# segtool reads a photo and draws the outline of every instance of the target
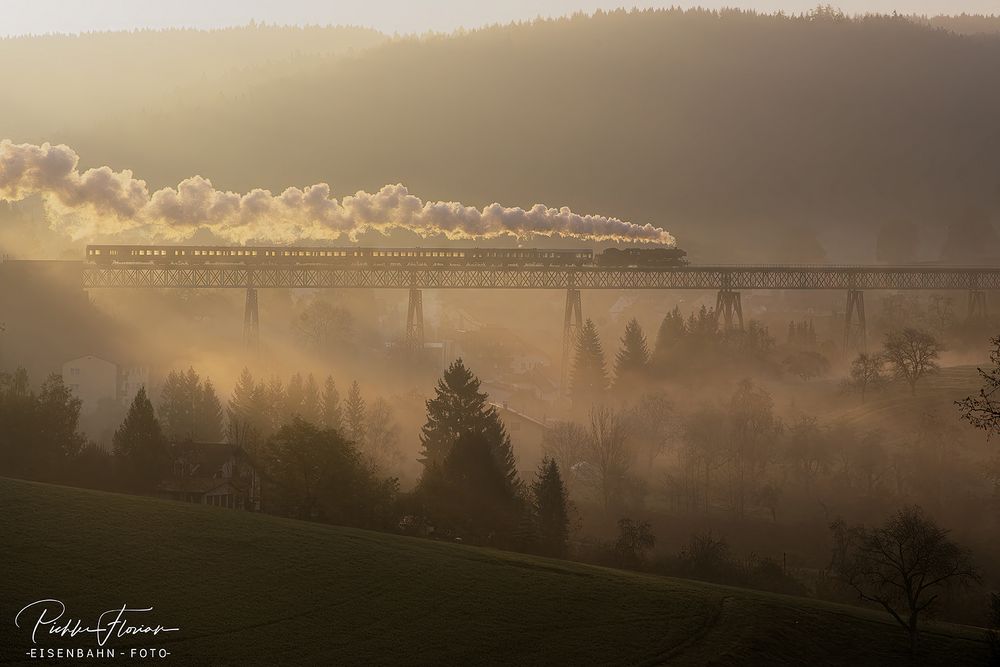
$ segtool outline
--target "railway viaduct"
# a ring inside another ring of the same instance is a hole
[[[246,290],[244,342],[255,350],[259,341],[258,288],[341,288],[406,289],[409,293],[406,330],[407,343],[422,348],[424,338],[422,289],[536,289],[566,291],[561,372],[564,387],[571,345],[583,323],[581,290],[716,290],[716,314],[726,329],[743,329],[741,292],[749,290],[840,290],[846,294],[844,348],[864,349],[867,340],[864,292],[875,290],[965,291],[968,296],[967,318],[984,320],[987,314],[986,291],[1000,289],[1000,268],[964,266],[739,265],[692,265],[670,268],[419,266],[406,265],[337,267],[314,264],[272,266],[218,265],[159,265],[144,263],[104,265],[82,262],[82,284],[85,289],[138,288],[229,288]]]

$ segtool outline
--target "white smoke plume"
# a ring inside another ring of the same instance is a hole
[[[538,236],[560,236],[592,241],[675,244],[672,235],[660,228],[602,216],[576,214],[565,207],[556,209],[537,204],[527,210],[493,204],[481,210],[455,202],[424,202],[399,184],[385,186],[375,193],[360,192],[338,200],[331,197],[329,185],[322,183],[302,188],[288,188],[278,196],[259,188],[243,195],[215,189],[209,180],[198,175],[184,180],[175,188],[164,188],[150,193],[145,181],[135,178],[130,170],[114,171],[107,166],[79,171],[79,155],[67,145],[15,144],[7,139],[0,142],[0,199],[16,200],[40,194],[55,227],[76,239],[135,231],[155,241],[184,241],[203,228],[230,243],[288,243],[306,241],[356,240],[359,234],[374,231],[384,234],[400,229],[412,231],[423,237],[444,236],[449,239],[488,239],[507,236],[523,239]]]

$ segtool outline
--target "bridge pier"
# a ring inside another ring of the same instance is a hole
[[[256,355],[259,351],[259,314],[257,289],[249,285],[246,290],[245,312],[244,317],[243,338],[244,346],[247,352]]]
[[[570,360],[571,354],[583,325],[581,293],[578,289],[571,287],[567,290],[564,321],[563,344],[560,383],[560,390],[567,395],[569,391],[568,381]]]
[[[411,287],[409,291],[406,328],[406,345],[412,350],[422,350],[424,346],[425,340],[424,321],[422,303],[422,293],[420,289]]]
[[[867,333],[863,291],[858,289],[849,289],[847,295],[847,306],[845,314],[844,351],[847,352],[853,349],[859,352],[867,352]]]
[[[976,289],[969,290],[967,317],[968,322],[981,322],[986,321],[988,317],[986,293],[984,290]]]
[[[737,327],[741,332],[744,328],[744,324],[741,301],[741,293],[727,288],[718,291],[715,314],[717,320],[722,315],[725,330],[728,331],[734,329],[734,318],[737,323]]]

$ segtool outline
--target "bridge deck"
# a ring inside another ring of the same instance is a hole
[[[1000,290],[1000,267],[890,266],[831,266],[757,265],[699,266],[664,269],[553,268],[405,267],[336,268],[319,266],[255,267],[230,266],[172,267],[147,265],[100,266],[86,263],[82,266],[84,288],[315,288],[549,289],[609,289],[782,290]]]

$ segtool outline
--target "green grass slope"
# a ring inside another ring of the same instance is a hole
[[[486,550],[177,503],[0,479],[0,661],[23,661],[29,638],[11,622],[23,604],[46,597],[62,599],[74,617],[92,620],[98,612],[122,604],[155,606],[155,621],[180,626],[181,632],[125,645],[164,646],[173,654],[164,664],[636,664],[905,664],[900,632],[876,614],[835,605]],[[928,664],[982,664],[986,651],[975,630],[943,625],[930,630],[924,644]],[[44,640],[46,646],[85,646],[93,640]]]

